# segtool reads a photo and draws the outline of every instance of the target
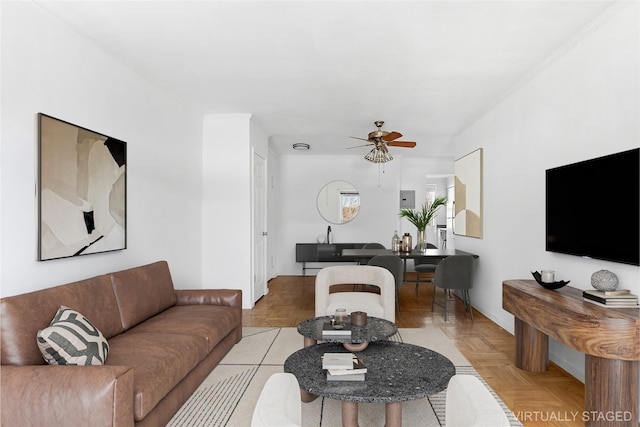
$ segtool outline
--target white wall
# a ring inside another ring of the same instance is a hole
[[[253,308],[253,263],[252,259],[253,245],[252,199],[252,157],[254,152],[268,160],[268,139],[258,125],[252,122],[250,114],[213,114],[205,116],[203,128],[202,173],[202,277],[204,288],[224,288],[243,289],[243,308]]]
[[[359,243],[378,242],[390,247],[394,229],[401,233],[408,232],[412,234],[414,242],[417,237],[415,227],[399,217],[399,190],[416,190],[416,205],[420,206],[426,195],[426,183],[435,183],[442,195],[446,195],[446,184],[444,179],[429,179],[426,175],[453,173],[453,159],[415,159],[397,156],[394,152],[394,160],[384,165],[384,171],[377,165],[365,161],[361,155],[341,156],[321,156],[285,155],[278,158],[279,169],[276,173],[278,207],[276,213],[278,234],[276,248],[279,275],[302,275],[301,264],[295,262],[295,243],[316,243],[318,235],[326,235],[327,226],[331,225],[335,243]],[[348,223],[339,225],[327,223],[319,214],[316,205],[317,194],[324,185],[333,180],[341,180],[349,182],[359,190],[361,197],[361,208],[356,218]],[[445,223],[443,208],[442,217],[437,223]],[[330,264],[322,263],[314,266],[326,266]],[[428,241],[435,243],[434,237]],[[307,273],[314,274],[315,270]]]
[[[251,178],[250,114],[230,114],[228,115],[206,115],[204,121],[203,140],[202,245],[202,276],[205,289],[218,287],[239,288],[243,290],[243,307],[250,307],[251,277]]]
[[[278,190],[279,186],[280,169],[279,156],[274,151],[269,150],[268,158],[267,199],[267,229],[268,233],[267,242],[268,247],[267,272],[267,281],[278,275],[278,253],[277,251],[280,233],[280,227],[281,225],[277,219],[280,211],[279,206],[280,202]]]
[[[472,298],[474,306],[507,330],[513,331],[513,317],[501,308],[501,283],[506,279],[531,278],[530,271],[542,269],[554,269],[558,279],[571,281],[571,286],[583,289],[591,288],[590,277],[596,270],[607,269],[618,275],[622,286],[640,294],[640,267],[545,252],[545,169],[638,147],[640,142],[638,2],[625,6],[601,27],[583,34],[565,54],[512,94],[477,122],[454,139],[457,158],[482,146],[484,159],[484,213],[484,239],[456,237],[457,248],[480,254]],[[551,359],[578,378],[584,380],[583,356],[559,343],[551,342]],[[614,207],[604,204],[585,214],[593,216],[593,233],[617,233]]]
[[[1,225],[0,296],[7,296],[27,292],[163,259],[169,262],[176,288],[200,287],[200,261],[201,133],[201,117],[163,94],[113,58],[32,2],[0,2],[1,36],[1,178],[0,197],[2,201]],[[121,251],[41,262],[36,261],[37,236],[35,183],[36,179],[37,136],[36,115],[39,111],[127,142],[127,217],[128,249]]]

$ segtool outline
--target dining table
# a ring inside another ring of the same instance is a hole
[[[436,264],[443,259],[449,256],[458,255],[469,255],[477,259],[479,255],[457,249],[452,249],[429,248],[422,251],[415,249],[410,252],[404,252],[402,251],[396,252],[390,249],[343,249],[341,255],[342,259],[356,261],[367,260],[379,255],[396,255],[403,259],[404,265],[404,279],[406,279],[406,274],[407,268],[406,264],[408,259],[414,260],[418,259],[423,263],[431,263]]]
[[[341,254],[343,259],[359,260],[362,259],[369,259],[379,255],[396,255],[405,260],[408,259],[421,259],[425,258],[431,260],[440,260],[449,256],[456,255],[470,255],[476,258],[480,257],[478,255],[457,249],[445,249],[431,248],[421,251],[415,249],[410,252],[395,252],[390,249],[343,249]]]

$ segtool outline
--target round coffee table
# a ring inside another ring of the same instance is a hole
[[[340,343],[324,343],[303,348],[289,356],[284,365],[284,371],[295,375],[302,390],[311,395],[318,395],[342,401],[342,413],[343,427],[356,427],[358,423],[358,402],[374,402],[386,404],[386,427],[402,427],[402,402],[423,398],[446,388],[450,379],[455,373],[455,368],[452,362],[443,355],[425,348],[409,344],[385,341],[379,341],[372,344],[363,351],[355,353],[367,368],[364,381],[327,381],[326,374],[322,369],[322,354],[329,352],[346,352]]]
[[[351,336],[323,336],[322,330],[324,324],[330,322],[331,316],[323,316],[306,320],[297,325],[297,331],[304,336],[304,346],[306,347],[317,344],[317,341],[321,341],[337,343],[342,343],[345,348],[350,351],[361,351],[365,349],[369,343],[384,340],[397,333],[397,327],[395,323],[385,319],[374,317],[367,317],[367,325],[361,326],[351,325]]]

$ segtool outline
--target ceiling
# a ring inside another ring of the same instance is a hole
[[[465,128],[538,70],[616,2],[608,1],[304,1],[262,1],[36,1],[39,5],[61,19],[168,94],[200,113],[249,113],[270,138],[273,148],[281,154],[300,154],[291,149],[292,143],[305,142],[312,148],[303,155],[366,154],[367,148],[345,149],[362,143],[348,136],[364,137],[375,128],[373,121],[385,120],[384,130],[402,132],[402,140],[417,141],[416,149],[392,148],[393,156],[450,157],[449,138]]]

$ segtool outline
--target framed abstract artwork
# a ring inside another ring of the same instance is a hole
[[[456,160],[454,167],[455,179],[454,184],[455,188],[454,221],[454,234],[459,235],[480,238],[482,237],[482,147],[461,158]]]
[[[38,260],[40,261],[126,249],[126,143],[110,137],[58,119],[38,113],[38,181],[37,185],[38,207]]]

